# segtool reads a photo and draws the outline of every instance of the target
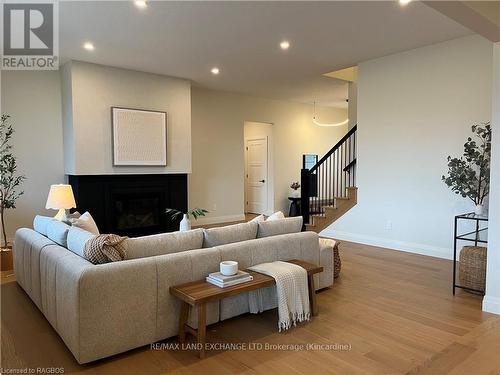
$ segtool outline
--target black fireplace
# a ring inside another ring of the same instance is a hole
[[[69,175],[69,182],[72,186],[77,204],[76,210],[80,212],[89,211],[98,225],[101,233],[113,233],[132,237],[177,230],[179,220],[173,222],[165,213],[165,208],[175,208],[183,211],[187,210],[187,174],[152,174],[142,175]]]

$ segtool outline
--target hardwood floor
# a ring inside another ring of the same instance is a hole
[[[206,360],[198,360],[195,351],[155,350],[145,347],[82,366],[78,365],[59,337],[36,307],[12,278],[1,282],[1,368],[64,367],[66,373],[105,374],[258,374],[452,374],[500,374],[500,317],[481,312],[481,297],[460,291],[453,297],[450,288],[451,262],[444,260],[350,243],[343,243],[340,248],[343,262],[342,274],[333,287],[317,294],[319,314],[309,322],[284,333],[277,333],[277,311],[269,311],[263,314],[240,316],[209,327],[207,340],[212,343],[255,343],[265,345],[294,344],[331,345],[323,350],[214,350],[208,351]],[[176,337],[161,343],[176,344]]]

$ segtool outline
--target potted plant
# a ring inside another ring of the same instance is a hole
[[[15,208],[16,201],[24,192],[18,190],[25,177],[22,175],[17,175],[17,164],[16,159],[12,152],[12,146],[10,143],[14,131],[9,119],[9,115],[2,114],[0,122],[0,217],[2,232],[2,236],[0,245],[2,270],[8,270],[12,268],[12,255],[11,251],[12,247],[8,244],[7,240],[5,220],[5,210]]]
[[[464,153],[462,157],[458,158],[453,158],[448,155],[448,175],[441,178],[449,188],[456,194],[460,194],[462,197],[471,199],[475,205],[475,214],[480,215],[484,215],[484,202],[489,193],[490,173],[491,147],[491,127],[489,121],[480,125],[472,125],[472,131],[475,138],[469,137],[464,145]]]
[[[168,208],[164,212],[171,217],[171,220],[176,220],[182,215],[183,217],[179,225],[179,231],[186,231],[191,229],[191,223],[189,219],[191,215],[196,221],[200,217],[205,216],[209,211],[202,208],[198,208],[188,209],[186,213],[176,209]]]
[[[300,183],[298,182],[293,182],[290,186],[289,197],[296,198],[300,197],[300,191],[299,193]]]

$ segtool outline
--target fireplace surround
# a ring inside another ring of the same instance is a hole
[[[183,211],[187,210],[187,174],[144,174],[122,175],[114,174],[112,175],[68,175],[69,184],[72,186],[77,206],[76,210],[82,213],[86,211],[90,212],[96,222],[101,233],[112,233],[133,237],[178,230],[178,220],[173,221],[165,215],[165,208],[175,208]]]

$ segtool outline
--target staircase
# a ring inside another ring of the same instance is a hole
[[[318,233],[327,227],[356,205],[357,201],[356,172],[356,138],[357,124],[324,156],[313,166],[309,169],[304,166],[301,172],[301,209],[306,229]]]

